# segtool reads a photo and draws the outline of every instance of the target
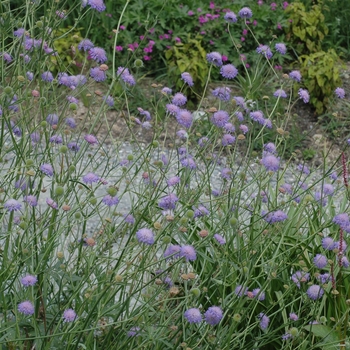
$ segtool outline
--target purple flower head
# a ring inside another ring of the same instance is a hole
[[[269,155],[264,156],[261,161],[267,171],[270,171],[275,172],[279,170],[279,159],[273,155],[271,154],[267,154]]]
[[[242,124],[242,125],[239,126],[239,129],[244,133],[242,134],[246,134],[249,130],[247,126]]]
[[[150,112],[146,110],[143,110],[143,109],[139,107],[137,108],[141,116],[142,115],[146,117],[144,118],[148,121],[150,121],[152,119],[151,116]]]
[[[276,51],[283,55],[286,54],[287,50],[286,45],[283,43],[276,43],[275,46]]]
[[[77,127],[75,126],[77,126],[74,118],[72,117],[67,117],[65,121],[66,125],[73,129]]]
[[[37,198],[33,195],[28,195],[24,197],[24,202],[25,202],[29,205],[33,207],[36,206],[37,206]]]
[[[220,53],[216,52],[210,52],[212,53],[208,53],[206,56],[208,63],[212,64],[216,66],[221,67],[223,63],[222,61],[222,57]]]
[[[211,121],[215,126],[223,128],[225,125],[229,120],[229,115],[226,111],[222,110],[218,110],[220,111],[215,112],[211,118]]]
[[[46,175],[51,177],[52,175],[53,177],[54,171],[54,170],[51,164],[45,163],[41,165],[39,169],[40,169],[40,171]]]
[[[210,306],[206,312],[205,311],[204,318],[206,323],[212,326],[214,326],[220,323],[220,322],[223,317],[223,312],[221,308],[217,306]]]
[[[47,122],[51,125],[57,125],[59,120],[59,116],[58,118],[57,114],[49,114],[46,119]]]
[[[300,71],[296,70],[294,70],[290,72],[289,75],[290,78],[298,82],[300,82],[302,77]]]
[[[246,108],[246,106],[244,97],[238,96],[234,96],[233,98],[235,101],[237,105],[238,106],[244,109]]]
[[[221,87],[214,89],[212,92],[213,96],[217,97],[218,98],[222,101],[226,102],[229,101],[231,96],[230,95],[231,90],[227,87]]]
[[[22,204],[15,199],[12,198],[10,199],[4,203],[4,207],[8,212],[20,210],[22,209]]]
[[[21,36],[25,35],[26,31],[25,28],[19,28],[13,32],[14,36],[20,38],[18,37],[23,37]]]
[[[188,138],[188,132],[187,134],[186,130],[180,129],[182,130],[178,130],[176,133],[176,134],[180,139],[185,140]]]
[[[148,245],[152,245],[155,241],[154,234],[151,230],[146,228],[142,228],[136,232],[136,237],[139,243],[143,243]]]
[[[97,183],[100,179],[101,178],[97,175],[91,172],[88,173],[82,177],[82,181],[86,184],[90,184]]]
[[[53,77],[52,73],[49,71],[45,71],[47,72],[42,73],[41,77],[43,81],[48,82],[52,82],[54,78]]]
[[[30,275],[29,274],[21,278],[21,284],[25,287],[34,286],[37,282],[38,280],[36,276]]]
[[[237,21],[237,17],[235,13],[230,11],[225,14],[224,19],[229,23],[236,23]]]
[[[193,170],[197,168],[197,166],[192,156],[188,155],[190,156],[186,156],[180,159],[181,164],[185,167]]]
[[[334,249],[335,248],[335,244],[334,240],[330,237],[324,237],[322,240],[322,247],[326,250],[330,250],[330,251]]]
[[[291,276],[291,280],[296,284],[298,288],[300,288],[300,284],[301,282],[305,283],[305,282],[309,281],[310,277],[310,274],[306,272],[302,271],[297,271]]]
[[[221,245],[227,244],[226,243],[226,242],[225,238],[221,235],[216,233],[215,235],[214,233],[214,239]]]
[[[158,203],[159,207],[163,209],[164,210],[174,210],[176,205],[176,203],[179,199],[178,198],[175,194],[172,193],[160,199]]]
[[[335,93],[338,98],[343,99],[345,98],[345,90],[342,88],[338,87],[335,89]]]
[[[322,284],[324,284],[328,283],[331,279],[331,275],[328,273],[323,273],[325,274],[320,274],[317,276],[317,280]]]
[[[317,268],[322,269],[326,266],[327,266],[328,262],[327,257],[321,254],[317,254],[314,258],[313,260],[314,264]]]
[[[319,299],[323,296],[324,292],[323,288],[318,285],[311,285],[307,290],[307,294],[310,299],[315,300]]]
[[[257,111],[250,112],[250,117],[252,120],[257,122],[263,125],[265,120],[264,117],[264,115],[262,111],[259,110]]]
[[[331,194],[332,196],[334,192],[334,188],[332,184],[324,184],[322,191],[323,191],[323,194],[331,196]]]
[[[90,76],[97,82],[101,82],[105,80],[107,78],[104,70],[102,70],[98,67],[95,67],[90,69]]]
[[[89,50],[89,56],[94,60],[99,63],[104,63],[107,61],[107,57],[106,52],[103,48],[98,47],[94,47]]]
[[[140,331],[141,331],[140,327],[131,327],[129,331],[127,332],[127,336],[130,337],[136,337],[141,336]]]
[[[345,240],[342,240],[342,243],[341,248],[342,252],[346,251],[347,247],[347,242],[346,244]],[[336,241],[335,244],[335,248],[333,249],[337,249],[340,250],[340,241]]]
[[[264,55],[267,59],[271,59],[273,55],[273,54],[270,48],[268,47],[270,46],[264,45],[260,45],[256,50],[257,53]]]
[[[288,218],[287,214],[280,210],[279,210],[272,212],[268,213],[264,219],[267,223],[272,224],[277,222],[281,222],[287,220]]]
[[[33,315],[35,311],[34,306],[31,302],[27,300],[28,301],[24,301],[20,303],[19,303],[17,308],[19,312],[25,315]]]
[[[345,256],[344,255],[341,259],[341,266],[345,268],[348,268],[350,265],[350,263],[347,257]]]
[[[11,63],[13,60],[12,56],[8,53],[6,52],[2,52],[4,53],[0,53],[0,57],[2,56],[4,61],[8,63]]]
[[[196,308],[192,308],[185,311],[184,316],[189,323],[200,323],[202,320],[202,316],[200,310]]]
[[[58,205],[57,204],[53,199],[49,198],[47,198],[46,201],[47,204],[52,208],[57,210],[58,209]]]
[[[210,213],[208,209],[204,206],[203,205],[199,205],[198,208],[193,207],[194,211],[194,218],[205,216],[209,215]]]
[[[170,95],[172,93],[172,89],[168,88],[169,87],[165,87],[163,88],[162,88],[161,92],[167,95]]]
[[[176,106],[178,105],[172,104],[167,104],[166,107],[167,110],[170,115],[175,115],[180,111],[180,107]]]
[[[276,149],[277,151],[275,144],[271,142],[270,142],[266,144],[265,143],[263,147],[265,152],[272,154],[276,154]]]
[[[304,164],[298,164],[297,169],[298,170],[302,172],[307,175],[311,174],[310,173],[310,171],[308,167]]]
[[[281,187],[284,191],[291,195],[292,195],[293,191],[293,189],[291,185],[286,183],[284,184],[282,184]]]
[[[297,314],[293,313],[291,313],[290,312],[289,317],[292,321],[298,321],[299,318]]]
[[[102,200],[103,203],[110,207],[118,204],[119,202],[119,198],[117,196],[105,195]]]
[[[163,255],[166,258],[172,258],[176,259],[180,257],[180,253],[181,247],[178,245],[170,245],[165,251]]]
[[[180,182],[180,177],[176,176],[172,176],[174,177],[169,178],[167,181],[168,186],[170,187],[174,186]]]
[[[258,316],[258,317],[260,321],[260,327],[262,330],[266,330],[268,327],[270,321],[269,317],[265,314],[264,313],[260,313]]]
[[[182,106],[186,104],[187,100],[186,96],[185,96],[181,93],[177,93],[173,96],[172,100],[172,104],[173,104],[179,107],[180,106]]]
[[[234,294],[235,293],[237,296],[242,297],[244,295],[246,295],[248,291],[248,288],[241,285],[237,285],[239,286],[236,286]]]
[[[232,177],[232,170],[229,168],[223,168],[221,171],[221,176],[223,179],[230,180]]]
[[[274,93],[273,95],[276,97],[285,98],[287,98],[287,96],[286,92],[282,89],[277,89]]]
[[[227,123],[224,125],[224,129],[226,132],[233,133],[235,132],[235,126],[231,123]]]
[[[189,245],[183,245],[185,246],[181,246],[181,248],[179,254],[180,257],[184,257],[187,261],[192,261],[196,260],[196,252],[193,246]]]
[[[265,293],[259,288],[257,288],[252,290],[252,293],[255,298],[256,296],[258,300],[261,301],[265,300]]]
[[[80,148],[79,144],[77,142],[73,141],[72,141],[67,144],[67,145],[70,150],[74,152],[78,152]]]
[[[253,15],[252,11],[251,9],[247,7],[243,7],[239,12],[238,15],[242,18],[246,18],[244,19],[251,18]]]
[[[88,39],[83,39],[78,45],[78,50],[84,50],[85,52],[88,51],[94,47],[94,44]]]
[[[77,318],[77,316],[76,312],[72,309],[66,309],[63,313],[63,322],[72,322],[76,320]]]
[[[181,74],[181,79],[190,86],[194,86],[193,79],[190,74],[191,73],[185,72]]]
[[[340,226],[341,227],[343,227],[349,224],[349,217],[347,213],[342,213],[335,216],[332,221],[336,224]]]
[[[225,64],[227,65],[223,65],[220,70],[220,74],[225,78],[229,79],[233,79],[238,75],[238,71],[236,67],[234,65],[230,64]]]
[[[232,145],[236,140],[237,139],[233,136],[229,134],[225,134],[222,136],[221,143],[224,146]]]
[[[58,144],[62,144],[63,140],[62,141],[62,136],[58,135],[54,135],[50,137],[49,142],[52,143]]]
[[[131,214],[127,214],[125,215],[124,216],[124,220],[126,223],[134,225],[133,224],[135,223],[135,219]]]
[[[298,92],[298,94],[300,98],[301,99],[302,99],[304,103],[308,103],[310,99],[310,97],[308,91],[305,89],[300,88]]]
[[[26,71],[26,76],[28,80],[32,81],[34,77],[34,74],[33,73],[28,71],[27,73]]]
[[[85,141],[86,141],[91,145],[96,145],[98,144],[98,140],[97,139],[94,135],[88,134],[84,136]]]
[[[192,113],[185,109],[180,109],[176,115],[176,119],[179,124],[187,128],[190,128],[192,124],[193,120],[193,118]]]
[[[87,0],[87,2],[88,5],[93,9],[97,10],[99,12],[103,12],[106,8],[105,4],[104,4],[103,0]],[[86,0],[82,0],[85,1],[86,1]]]

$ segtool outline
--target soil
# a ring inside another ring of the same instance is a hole
[[[318,167],[324,164],[324,154],[326,151],[327,161],[332,165],[339,157],[344,147],[345,135],[349,130],[342,128],[341,133],[337,130],[331,129],[323,119],[318,118],[311,106],[300,101],[292,109],[291,114],[295,116],[294,121],[294,129],[288,131],[292,134],[299,133],[298,137],[302,136],[302,141],[299,147],[293,150],[297,160],[304,161],[313,166]],[[97,136],[100,141],[110,144],[116,141],[120,141],[133,142],[137,137],[137,142],[148,144],[157,136],[157,140],[166,147],[172,147],[175,134],[179,127],[174,117],[166,121],[167,125],[165,129],[162,121],[162,128],[158,127],[153,120],[151,129],[147,130],[131,122],[126,111],[109,110],[96,126],[92,132]],[[343,87],[346,92],[346,100],[350,107],[350,63],[349,61],[341,71],[341,76],[343,83]],[[338,100],[331,112],[336,111],[330,116],[340,120],[345,119],[347,110],[344,107],[344,101]],[[80,104],[76,115],[78,119],[85,120],[84,125],[91,125],[87,119],[88,109]],[[335,138],[334,131],[343,136],[339,138]],[[87,133],[92,131],[85,127],[82,131]],[[93,107],[92,112],[90,108],[90,115],[95,112]]]

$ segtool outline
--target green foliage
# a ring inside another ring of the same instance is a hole
[[[196,97],[203,89],[205,85],[209,70],[206,58],[206,53],[202,45],[202,37],[197,35],[194,39],[189,34],[187,41],[183,43],[176,43],[173,47],[166,51],[165,55],[167,62],[168,77],[172,84],[176,85],[176,89],[180,89],[184,82],[178,78],[182,72],[188,72],[193,77],[194,85],[188,93],[189,99],[196,99]]]
[[[326,51],[321,51],[308,55],[303,55],[298,58],[301,66],[301,71],[303,78],[303,83],[310,93],[310,102],[315,108],[317,113],[320,114],[326,110],[330,102],[330,98],[334,92],[334,91],[337,86],[341,86],[341,81],[339,73],[340,60],[336,52],[332,49]]]
[[[303,3],[298,1],[291,3],[286,10],[290,17],[290,23],[286,37],[290,42],[298,55],[301,54],[306,54],[320,51],[322,47],[322,41],[329,31],[325,23],[325,17],[323,14],[323,2],[320,0],[317,4],[313,5],[309,11],[307,11]]]
[[[54,35],[57,39],[54,39],[54,46],[57,56],[54,56],[51,60],[54,64],[58,64],[60,67],[57,68],[57,71],[66,70],[72,74],[77,73],[80,69],[84,60],[84,54],[78,50],[78,44],[83,38],[80,32],[83,28],[75,29],[77,28],[68,27],[66,28],[59,28],[55,30]]]

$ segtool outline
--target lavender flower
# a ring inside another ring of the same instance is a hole
[[[33,195],[29,195],[24,197],[24,202],[25,202],[29,205],[33,207],[36,206],[37,206],[37,198]]]
[[[265,152],[272,154],[276,154],[276,147],[274,143],[270,142],[266,144],[265,143],[263,147]]]
[[[229,101],[231,96],[230,95],[231,90],[227,87],[219,87],[212,91],[213,96],[217,97],[218,98],[222,101],[227,102]]]
[[[221,308],[217,306],[212,306],[208,308],[204,315],[205,322],[212,326],[214,326],[220,323],[220,322],[223,317],[223,312]]]
[[[193,118],[192,113],[187,110],[183,109],[180,109],[180,110],[176,115],[177,122],[181,125],[187,128],[190,128],[192,124],[193,120]]]
[[[208,53],[206,56],[208,63],[212,64],[218,67],[221,67],[223,63],[222,62],[222,57],[220,53],[216,52],[210,52],[212,53]]]
[[[221,177],[226,180],[230,180],[232,176],[232,170],[229,168],[223,168],[221,171]]]
[[[18,308],[17,308],[20,313],[27,315],[33,315],[35,311],[34,306],[31,302],[27,300],[28,301],[24,301],[18,304]]]
[[[141,330],[140,327],[133,327],[127,332],[127,336],[130,337],[134,337],[141,336],[140,331]]]
[[[260,313],[258,316],[258,317],[260,321],[260,327],[262,330],[266,330],[268,327],[270,321],[269,317],[265,314],[264,313]]]
[[[223,65],[220,70],[220,74],[225,78],[229,79],[233,79],[238,75],[238,71],[236,67],[234,65],[230,64],[225,64],[227,65]]]
[[[325,274],[320,274],[317,276],[317,280],[322,284],[324,284],[328,283],[331,279],[331,275],[328,273],[323,273]]]
[[[310,299],[315,300],[319,299],[323,296],[324,292],[323,288],[318,285],[311,285],[307,290],[307,294]]]
[[[46,201],[47,204],[52,208],[57,210],[58,209],[58,205],[57,204],[53,199],[49,198],[47,198]]]
[[[321,254],[317,254],[314,258],[313,261],[316,267],[320,269],[323,269],[328,263],[326,256],[325,256]]]
[[[335,93],[338,98],[343,99],[345,98],[345,90],[342,88],[338,87],[335,89]]]
[[[193,246],[189,245],[183,245],[185,246],[181,246],[181,248],[179,254],[180,257],[184,257],[187,261],[192,261],[196,260],[196,252]]]
[[[236,23],[237,21],[237,17],[235,13],[230,11],[225,14],[224,19],[229,23]]]
[[[214,234],[214,239],[221,245],[227,244],[226,243],[226,241],[224,237],[219,234],[215,233],[217,234]]]
[[[172,176],[174,177],[169,178],[167,181],[168,186],[170,187],[174,186],[180,182],[180,177],[176,176]]]
[[[82,177],[82,181],[86,184],[92,184],[99,181],[100,179],[101,178],[97,175],[91,172],[88,173]]]
[[[67,145],[70,150],[74,152],[78,152],[80,148],[79,144],[77,142],[73,141],[72,141],[67,144]]]
[[[265,120],[264,117],[264,115],[262,111],[259,110],[257,111],[250,112],[250,117],[252,120],[257,122],[263,125]]]
[[[291,280],[296,284],[299,289],[300,287],[300,282],[307,282],[310,278],[310,274],[306,272],[302,271],[297,271],[291,276]]]
[[[186,104],[187,100],[186,96],[185,96],[181,93],[177,93],[173,96],[172,100],[172,104],[173,104],[177,106],[182,106]]]
[[[89,56],[94,60],[99,63],[104,63],[107,61],[107,57],[106,52],[103,48],[98,47],[94,47],[89,50]]]
[[[28,71],[27,73],[26,71],[26,76],[28,80],[32,81],[34,77],[34,74],[32,72]]]
[[[181,74],[181,79],[190,86],[194,86],[193,79],[190,74],[191,73],[185,72]]]
[[[88,51],[94,47],[94,44],[88,39],[83,39],[78,45],[78,50],[84,50],[85,52]]]
[[[170,95],[172,93],[172,89],[168,88],[169,87],[165,87],[160,91],[163,93],[167,95]]]
[[[283,43],[276,43],[275,46],[276,51],[283,55],[286,54],[287,49],[285,44]]]
[[[235,293],[237,296],[242,297],[244,295],[246,295],[248,291],[248,288],[241,285],[237,285],[239,286],[236,286],[234,294]]]
[[[175,115],[180,111],[180,107],[176,106],[178,105],[172,104],[168,104],[167,103],[166,108],[170,115]]]
[[[57,125],[59,120],[59,116],[58,118],[57,114],[49,114],[46,119],[47,122],[51,125]]]
[[[155,241],[154,235],[152,231],[151,230],[146,228],[142,228],[136,232],[136,237],[139,243],[143,243],[148,245],[152,245]]]
[[[267,171],[270,171],[275,172],[279,170],[279,159],[273,155],[271,154],[267,154],[269,155],[264,156],[261,161]]]
[[[202,320],[202,316],[200,310],[196,308],[192,308],[185,311],[184,316],[190,324],[191,323],[200,323]]]
[[[20,210],[22,209],[22,204],[15,199],[12,198],[10,199],[4,203],[4,207],[8,212]]]
[[[104,4],[103,0],[87,0],[87,4],[93,9],[97,10],[99,12],[103,12],[106,8],[105,4]]]
[[[180,257],[180,255],[181,247],[178,245],[170,245],[165,251],[163,255],[166,258],[172,258],[176,259]]]
[[[256,296],[258,300],[261,301],[265,300],[265,293],[259,288],[257,288],[252,290],[252,293],[255,298]]]
[[[204,206],[203,205],[199,205],[198,208],[193,207],[194,211],[194,218],[205,216],[209,215],[210,213],[208,209]]]
[[[238,15],[242,18],[246,18],[244,19],[251,18],[253,15],[252,11],[251,9],[247,7],[243,7],[239,12]]]
[[[37,282],[38,281],[37,277],[29,274],[21,278],[21,284],[25,287],[34,286]]]
[[[302,99],[304,103],[308,103],[310,99],[310,97],[308,91],[305,89],[300,88],[298,92],[298,94],[300,98],[301,99]]]
[[[285,98],[287,98],[287,96],[286,92],[282,89],[279,89],[275,91],[273,95],[276,97]]]
[[[70,309],[66,309],[63,313],[63,322],[67,323],[68,322],[72,322],[76,320],[77,319],[77,315],[75,311],[73,309],[69,308]]]
[[[135,218],[130,214],[126,214],[125,216],[124,214],[124,219],[126,223],[133,225],[135,222]]]
[[[66,125],[67,125],[71,128],[73,129],[76,128],[76,123],[74,119],[75,118],[69,117],[68,118],[67,117],[65,121]]]
[[[105,80],[107,78],[104,70],[102,70],[98,67],[95,67],[90,69],[90,76],[97,82],[101,82]]]
[[[287,220],[288,218],[287,214],[280,210],[278,210],[273,212],[268,213],[264,219],[267,223],[272,224],[277,222],[281,222]]]
[[[290,78],[298,82],[300,82],[302,77],[300,72],[298,70],[294,70],[290,72],[289,75]]]
[[[347,213],[342,213],[335,216],[332,221],[336,224],[340,226],[341,227],[343,227],[349,224],[349,217]]]
[[[52,82],[54,78],[53,77],[52,73],[49,71],[45,71],[47,72],[42,73],[41,77],[43,81],[48,82]]]
[[[292,321],[298,321],[299,318],[297,314],[293,313],[291,313],[290,312],[289,317]]]
[[[223,128],[225,125],[229,120],[229,115],[226,111],[222,110],[218,110],[220,111],[215,112],[211,118],[211,121],[215,126]]]
[[[273,55],[273,54],[270,48],[268,47],[270,46],[264,45],[260,45],[256,50],[257,53],[264,55],[267,59],[271,59]]]
[[[94,145],[98,144],[98,142],[97,138],[93,135],[88,134],[84,136],[84,138],[90,145]]]
[[[172,193],[160,199],[158,203],[159,207],[163,209],[164,210],[174,210],[176,205],[176,203],[179,199],[178,198],[175,194]]]
[[[117,205],[119,202],[119,198],[117,196],[105,195],[102,200],[103,203],[110,207],[114,205]]]
[[[59,135],[54,135],[50,137],[49,142],[52,143],[58,144],[62,144],[63,140],[61,136]]]

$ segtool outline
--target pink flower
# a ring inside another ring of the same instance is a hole
[[[143,58],[146,62],[147,61],[151,60],[151,57],[149,56],[143,56]]]
[[[177,38],[176,36],[175,41],[179,43],[181,42],[181,39],[178,37]]]
[[[209,8],[212,9],[216,8],[215,7],[214,1],[213,3],[211,0]]]
[[[170,37],[170,35],[168,34],[164,34],[164,39],[169,39]]]
[[[277,24],[277,29],[282,30],[282,27],[280,23]]]
[[[120,28],[120,30],[125,30],[127,28],[123,25],[121,25]]]
[[[256,3],[260,6],[264,3],[262,2],[264,1],[260,0]]]
[[[245,38],[243,37],[241,37],[241,41],[244,42],[245,40]]]
[[[151,40],[150,40],[148,44],[149,46],[153,46],[155,43],[155,41]]]
[[[257,20],[254,20],[253,22],[253,26],[257,26],[258,23]]]
[[[197,12],[202,12],[202,9],[201,8],[197,8]]]
[[[288,1],[287,3],[286,1],[282,3],[284,4],[282,5],[284,10],[288,7],[289,3],[288,5]]]
[[[151,53],[153,51],[152,48],[146,47],[142,50],[146,53]]]
[[[135,49],[133,44],[132,44],[128,44],[128,48],[132,50],[133,52]]]
[[[141,41],[144,40],[144,35],[143,35],[139,36],[139,37]]]
[[[187,14],[189,15],[187,16],[193,16],[194,14],[194,12],[190,10],[190,12],[189,10]]]
[[[155,30],[155,28],[152,28],[148,31],[152,34],[153,34]]]
[[[225,62],[228,60],[228,57],[224,55],[222,55],[222,61]]]
[[[117,46],[116,45],[115,50],[119,52],[123,50],[123,47],[121,46]]]
[[[159,35],[159,39],[162,40],[164,39],[164,36],[163,35]]]
[[[243,29],[242,33],[243,35],[244,36],[248,34],[248,30],[247,29]]]
[[[250,68],[250,64],[248,63],[245,64],[246,68]]]

